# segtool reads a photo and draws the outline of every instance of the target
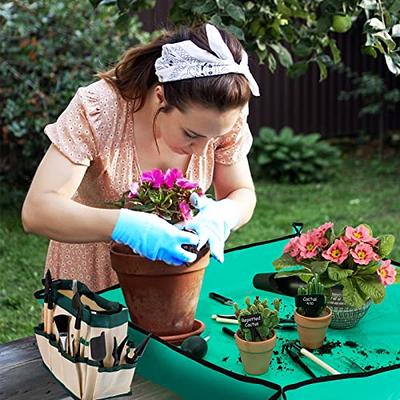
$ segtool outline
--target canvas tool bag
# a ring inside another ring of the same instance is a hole
[[[46,290],[41,290],[35,293],[35,297],[40,300],[44,300],[44,313],[43,318],[47,323],[41,323],[34,328],[37,344],[42,358],[45,365],[54,376],[75,398],[87,400],[92,399],[102,399],[122,395],[129,394],[132,381],[137,363],[128,357],[128,363],[126,356],[134,353],[134,344],[127,339],[128,331],[128,312],[127,308],[118,303],[107,300],[90,291],[85,285],[78,281],[66,280],[56,280],[51,282],[51,302],[46,297]],[[61,320],[65,322],[67,334],[64,335],[58,331],[60,324],[55,323]],[[79,293],[79,301],[73,301],[75,292]],[[116,358],[118,346],[120,350],[120,356]]]

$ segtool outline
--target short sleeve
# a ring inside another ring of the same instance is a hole
[[[65,155],[72,162],[79,165],[89,166],[91,161],[95,159],[97,154],[94,131],[96,118],[100,110],[95,97],[89,96],[84,87],[80,88],[75,95],[67,107],[59,117],[55,123],[50,124],[45,127],[44,132],[61,153]]]
[[[215,152],[215,162],[227,165],[232,165],[246,157],[250,150],[253,140],[247,121],[248,111],[248,105],[242,111],[238,120],[232,130],[228,133],[217,139],[214,144]]]

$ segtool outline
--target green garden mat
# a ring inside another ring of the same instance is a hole
[[[386,299],[379,305],[372,305],[367,314],[355,328],[344,330],[329,329],[323,351],[313,353],[343,374],[332,376],[306,358],[301,358],[319,378],[311,379],[282,350],[282,344],[297,338],[297,331],[277,331],[278,340],[268,373],[258,376],[246,375],[239,360],[239,353],[233,338],[222,332],[222,325],[234,330],[236,326],[217,323],[211,318],[211,314],[232,314],[233,308],[217,302],[208,297],[209,292],[217,292],[243,305],[245,296],[260,296],[267,299],[282,298],[281,318],[291,317],[294,310],[294,299],[290,297],[255,289],[252,282],[255,273],[274,272],[272,261],[280,256],[286,243],[293,235],[228,250],[225,254],[225,261],[222,265],[212,260],[206,271],[196,317],[206,323],[206,329],[202,336],[210,336],[207,355],[200,361],[187,355],[178,347],[168,344],[157,338],[152,339],[137,368],[138,374],[172,390],[185,399],[276,399],[299,400],[310,399],[337,400],[338,395],[346,399],[359,400],[373,399],[380,400],[400,400],[400,284],[388,287]],[[113,287],[100,293],[107,299],[125,304],[120,287]],[[129,334],[134,341],[139,342],[147,333],[130,323]],[[346,355],[368,372],[362,372],[343,361],[342,355]]]

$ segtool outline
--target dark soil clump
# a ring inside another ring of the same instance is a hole
[[[327,342],[321,347],[317,350],[317,354],[321,354],[319,355],[326,354],[332,354],[332,350],[337,347],[341,347],[342,345],[342,343],[340,341],[336,340],[337,341],[333,341]]]
[[[345,344],[344,345],[351,348],[357,348],[358,346],[358,344],[356,342],[352,341],[347,341],[343,343]]]

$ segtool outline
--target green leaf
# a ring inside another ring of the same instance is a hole
[[[243,30],[238,27],[234,25],[230,25],[226,27],[227,30],[234,35],[240,40],[244,41],[245,40],[245,36]]]
[[[262,153],[258,155],[257,160],[258,164],[262,165],[267,164],[271,161],[271,158],[267,155],[268,154]]]
[[[336,239],[333,227],[330,228],[326,231],[325,236],[330,241],[328,242],[332,244]]]
[[[275,274],[275,278],[279,279],[280,278],[285,278],[289,277],[296,276],[300,277],[303,281],[306,279],[310,279],[315,275],[308,270],[304,268],[302,269],[294,270],[290,271],[286,271],[278,272]]]
[[[268,53],[267,60],[268,69],[273,73],[275,72],[276,68],[277,65],[276,60],[273,54],[272,53]]]
[[[321,81],[327,78],[327,68],[325,64],[321,61],[318,58],[316,61],[319,68],[320,74],[320,81]]]
[[[334,64],[338,64],[341,60],[341,53],[339,49],[336,44],[336,42],[333,38],[329,41],[329,45],[333,60]]]
[[[383,22],[377,18],[371,18],[364,23],[364,29],[363,27],[364,33],[372,33],[382,31],[386,29],[386,28]]]
[[[275,44],[270,44],[269,46],[275,51],[278,56],[278,57],[280,64],[286,68],[288,68],[293,64],[293,60],[291,55],[289,51],[282,45],[279,43]]]
[[[327,268],[329,278],[334,281],[340,281],[345,279],[350,276],[354,274],[353,270],[347,269],[343,269],[337,266],[331,266]]]
[[[331,25],[331,19],[332,19],[331,15],[323,15],[322,17],[318,19],[316,26],[317,32],[322,33],[326,33],[330,27]]]
[[[313,144],[317,142],[321,139],[321,135],[318,133],[309,133],[311,134],[304,135],[303,139],[305,144],[309,145]]]
[[[203,15],[204,14],[208,14],[217,10],[215,2],[208,0],[205,1],[200,4],[198,3],[192,6],[192,9],[195,14]]]
[[[260,129],[259,134],[260,138],[268,142],[275,139],[277,135],[275,130],[272,128],[266,127],[264,127]]]
[[[372,34],[379,39],[383,42],[384,42],[387,48],[388,53],[389,52],[393,51],[396,47],[396,43],[395,42],[391,37],[388,32],[384,31],[380,32],[379,32]]]
[[[396,24],[392,26],[392,35],[391,33],[392,38],[395,37],[400,37],[400,24]]]
[[[218,7],[219,8],[223,10],[228,7],[231,2],[231,0],[216,0],[216,3]]]
[[[354,278],[356,283],[361,291],[376,304],[377,304],[383,301],[385,294],[385,288],[383,284],[379,280],[378,275],[373,276],[357,276]]]
[[[363,46],[362,49],[362,53],[365,54],[372,56],[374,58],[378,57],[377,56],[377,53],[374,47],[372,46]]]
[[[288,76],[293,79],[297,78],[303,75],[307,72],[308,68],[308,62],[304,61],[300,61],[293,64],[288,70]]]
[[[375,274],[379,267],[378,265],[373,265],[369,267],[362,269],[364,268],[359,268],[357,274],[357,276],[367,275],[371,275]]]
[[[272,263],[276,270],[278,271],[284,268],[292,266],[298,266],[299,264],[296,260],[287,253],[286,253],[277,259]]]
[[[259,40],[261,39],[257,39],[256,42],[258,49],[263,52],[266,50],[266,44],[263,42]]]
[[[395,238],[394,236],[389,234],[390,235],[383,235],[377,238],[380,240],[378,247],[378,254],[382,257],[388,257],[392,251],[395,242]]]
[[[298,56],[302,58],[306,58],[307,57],[311,54],[313,50],[313,46],[311,40],[307,38],[303,39],[297,43],[293,46],[293,53]]]
[[[396,53],[392,53],[389,55],[384,55],[386,63],[388,68],[393,74],[397,76],[400,75],[400,56]]]
[[[329,261],[312,261],[310,264],[310,268],[313,273],[318,275],[322,274],[327,270],[329,263]]]
[[[321,283],[327,288],[331,288],[338,285],[338,282],[330,279],[324,275],[319,277]]]
[[[118,18],[116,22],[116,26],[119,27],[117,28],[123,31],[127,29],[129,25],[130,19],[129,15],[126,13],[122,13]]]
[[[398,0],[394,0],[388,9],[389,12],[395,15],[398,15],[400,11],[400,1]]]
[[[245,15],[241,7],[238,6],[231,3],[226,7],[226,9],[225,10],[228,15],[235,20],[239,22],[241,21],[245,21]]]
[[[361,307],[365,304],[365,300],[359,292],[357,287],[355,287],[350,279],[345,279],[339,282],[343,286],[342,293],[344,301],[347,305],[357,308]]]
[[[280,130],[279,134],[282,139],[286,141],[292,139],[294,135],[294,132],[292,128],[285,126]]]
[[[222,25],[222,20],[220,15],[219,15],[216,14],[212,16],[209,21],[210,23],[218,27],[221,27]]]

